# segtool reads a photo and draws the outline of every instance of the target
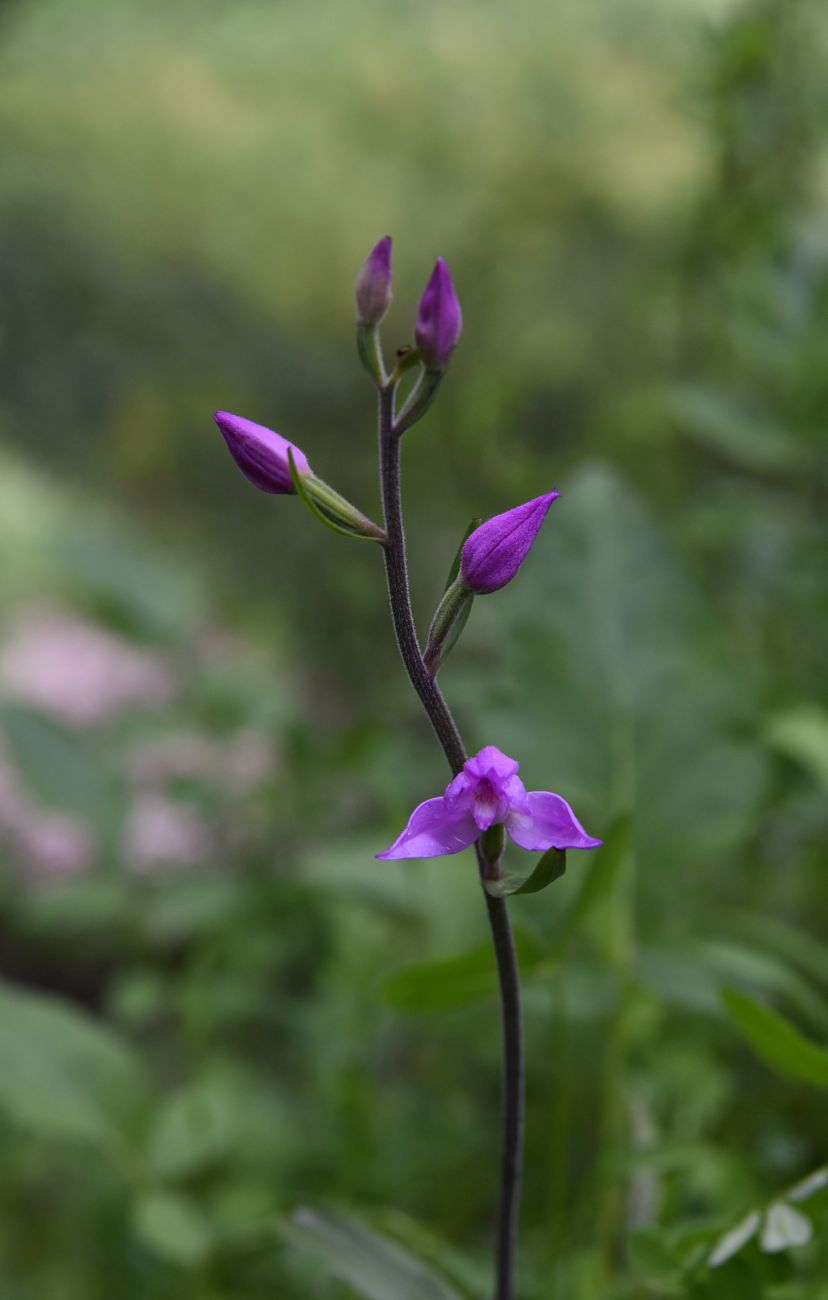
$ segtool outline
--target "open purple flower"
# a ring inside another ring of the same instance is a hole
[[[493,825],[502,824],[513,841],[529,851],[545,851],[549,849],[586,849],[600,846],[602,841],[587,834],[567,802],[560,796],[551,792],[527,791],[517,775],[520,764],[493,746],[487,746],[466,762],[463,769],[450,783],[442,796],[425,801],[414,810],[405,829],[389,849],[376,855],[380,859],[427,858],[454,854],[466,848]]]
[[[291,449],[298,474],[310,474],[310,466],[303,452],[275,431],[229,412],[219,411],[215,415],[216,422],[238,467],[252,484],[264,492],[286,494],[295,492],[288,455]]]
[[[467,587],[476,594],[492,593],[507,584],[517,573],[532,547],[552,502],[561,495],[554,490],[492,518],[476,529],[465,542],[461,556],[460,577]]]
[[[427,367],[431,370],[440,371],[446,367],[450,354],[458,342],[462,327],[462,312],[447,263],[440,257],[436,262],[434,269],[420,301],[415,329],[415,340],[421,351]]]

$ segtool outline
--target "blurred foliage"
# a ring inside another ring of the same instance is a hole
[[[413,804],[442,787],[440,756],[400,678],[376,553],[320,530],[297,502],[257,495],[233,469],[210,418],[218,405],[273,425],[304,448],[315,470],[370,512],[376,509],[372,396],[353,354],[351,289],[358,265],[379,234],[394,233],[397,295],[386,333],[402,345],[435,253],[449,258],[464,306],[465,333],[437,403],[404,450],[413,589],[423,627],[468,518],[504,509],[554,484],[563,492],[519,581],[476,607],[442,679],[472,746],[494,741],[521,759],[529,788],[561,789],[606,848],[571,861],[549,891],[512,900],[525,979],[530,1088],[520,1296],[574,1300],[827,1300],[826,1075],[828,1027],[826,482],[828,386],[828,14],[819,0],[517,0],[516,4],[159,0],[9,0],[0,7],[0,997],[0,1296],[15,1300],[319,1300],[488,1296],[500,1060],[492,966],[474,869],[467,860],[376,864]]]

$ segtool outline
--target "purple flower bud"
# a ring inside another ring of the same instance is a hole
[[[462,312],[447,263],[443,258],[438,258],[430,279],[420,301],[415,330],[415,338],[428,368],[432,370],[443,370],[447,364],[450,354],[457,343],[462,329]]]
[[[478,594],[486,594],[496,591],[514,578],[532,547],[551,504],[561,494],[554,490],[492,518],[475,530],[467,539],[461,552],[460,577],[470,590]]]
[[[369,325],[378,325],[386,314],[392,299],[392,268],[391,264],[392,240],[390,236],[385,236],[374,247],[362,267],[357,278],[356,288],[357,319],[360,324]]]
[[[242,472],[253,485],[265,492],[286,494],[295,492],[291,474],[288,453],[292,448],[295,465],[299,474],[310,474],[310,467],[304,454],[299,448],[271,429],[225,411],[217,411],[215,420],[226,442],[231,455]]]

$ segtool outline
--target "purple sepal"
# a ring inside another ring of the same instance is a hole
[[[405,829],[389,849],[376,855],[378,859],[426,858],[454,854],[470,846],[478,836],[479,832],[473,816],[461,809],[452,809],[445,797],[437,797],[423,803],[415,809]]]
[[[295,466],[300,474],[310,474],[310,466],[303,452],[275,431],[229,412],[216,411],[215,419],[235,462],[247,479],[260,490],[270,493],[293,494],[295,490],[291,474],[288,452],[292,448]]]
[[[603,843],[587,833],[566,801],[555,793],[539,791],[528,792],[518,776],[519,764],[494,746],[487,746],[466,762],[462,770],[448,785],[443,795],[424,802],[415,809],[406,827],[390,848],[376,856],[381,859],[428,858],[454,854],[469,846],[492,826],[502,825],[514,842],[526,849],[538,851],[594,848]]]
[[[492,518],[475,530],[465,542],[461,555],[460,574],[467,587],[477,594],[489,594],[501,588],[514,578],[532,547],[552,502],[561,495],[554,490]]]
[[[444,369],[462,331],[462,312],[447,263],[439,257],[420,301],[415,329],[415,339],[428,368],[434,370]]]
[[[378,325],[385,315],[392,300],[392,238],[386,235],[374,247],[364,263],[357,277],[356,286],[357,319],[360,324],[369,325]]]

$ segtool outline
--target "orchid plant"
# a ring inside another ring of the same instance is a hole
[[[443,793],[418,805],[394,843],[376,856],[380,859],[413,859],[455,854],[474,845],[492,935],[500,988],[503,1048],[502,1144],[495,1250],[495,1300],[515,1300],[515,1252],[523,1152],[524,1058],[519,972],[506,899],[511,893],[539,891],[564,872],[566,850],[595,848],[602,842],[588,834],[562,794],[527,790],[518,775],[519,763],[490,742],[470,758],[436,678],[463,630],[475,597],[496,592],[517,576],[559,492],[551,490],[486,521],[474,520],[451,567],[445,591],[432,620],[425,646],[418,639],[410,597],[401,496],[400,448],[403,434],[422,418],[434,400],[462,331],[462,311],[447,263],[439,257],[418,306],[413,345],[399,349],[389,371],[379,331],[392,299],[392,241],[388,235],[376,244],[359,272],[356,284],[357,351],[377,390],[383,525],[379,526],[314,474],[305,454],[289,440],[269,428],[221,410],[214,417],[235,462],[254,487],[273,494],[299,494],[313,513],[337,532],[378,542],[384,557],[391,616],[401,657],[410,681],[431,722],[453,776]],[[539,863],[525,872],[505,876],[502,862],[507,837],[526,851],[544,854]],[[414,371],[414,382],[404,400],[399,399]]]

